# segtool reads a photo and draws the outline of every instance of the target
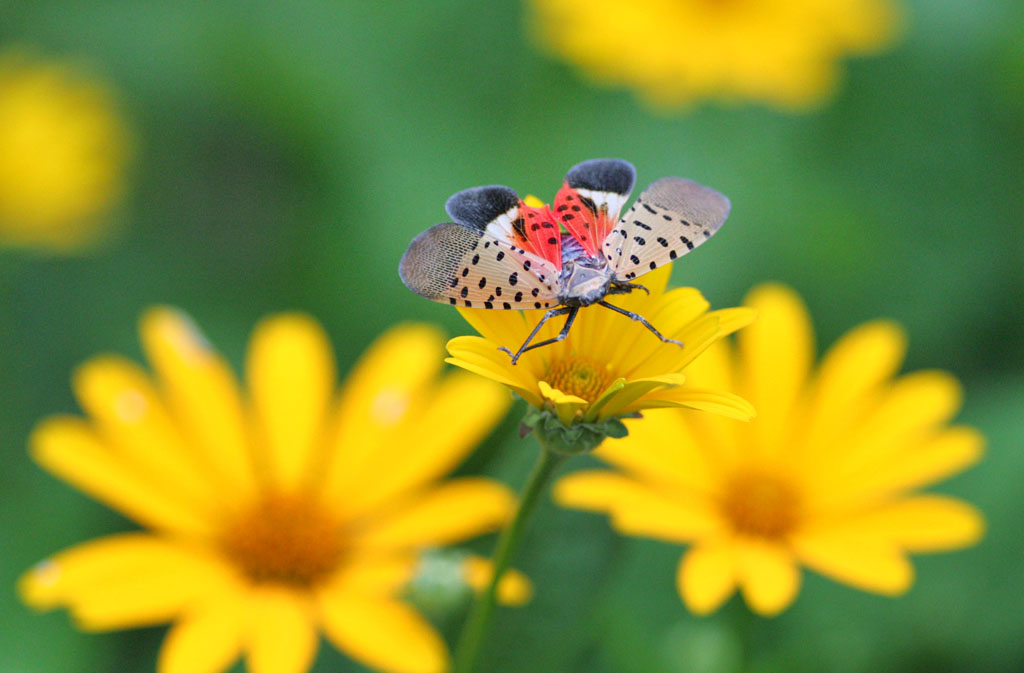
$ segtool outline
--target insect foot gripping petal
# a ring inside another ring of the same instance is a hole
[[[514,355],[509,348],[502,347],[498,349],[512,356],[512,364],[515,365],[523,354],[530,350],[562,341],[567,337],[578,312],[578,307],[559,307],[547,311]],[[557,336],[532,345],[529,344],[545,323],[551,318],[567,314],[569,315]]]

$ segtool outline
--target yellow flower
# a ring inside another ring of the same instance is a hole
[[[827,354],[813,373],[813,334],[805,308],[792,290],[768,284],[754,290],[745,303],[758,311],[758,321],[740,334],[736,353],[722,341],[690,367],[692,378],[706,385],[737,389],[755,404],[759,417],[746,425],[708,415],[650,414],[624,440],[607,442],[595,453],[619,471],[587,471],[570,475],[556,485],[556,498],[566,506],[608,513],[618,532],[692,545],[678,566],[677,587],[688,608],[697,613],[711,613],[739,587],[752,610],[768,616],[787,608],[799,590],[801,565],[859,589],[887,595],[900,595],[912,585],[913,569],[906,554],[954,549],[974,544],[982,535],[983,519],[973,507],[956,499],[913,491],[956,473],[980,458],[984,439],[972,428],[946,425],[962,403],[957,380],[942,371],[924,371],[893,379],[903,357],[906,337],[895,324],[878,320],[850,331]]]
[[[66,416],[45,420],[31,436],[32,455],[45,469],[150,529],[87,542],[42,562],[24,576],[19,587],[25,601],[37,608],[67,607],[80,628],[99,631],[173,622],[160,654],[160,673],[217,673],[245,654],[251,673],[302,673],[310,668],[321,630],[330,642],[367,666],[395,673],[441,673],[448,664],[447,648],[429,623],[400,598],[418,569],[420,550],[460,541],[500,527],[514,508],[514,496],[503,484],[477,476],[439,482],[507,410],[509,395],[499,386],[462,372],[438,379],[442,338],[429,326],[400,326],[378,339],[336,394],[335,367],[327,337],[313,319],[293,313],[270,318],[256,328],[246,362],[248,393],[244,399],[230,370],[184,314],[158,307],[142,319],[141,338],[156,377],[120,356],[95,357],[75,372],[74,390],[89,419]],[[489,571],[485,561],[468,556],[464,577],[471,586],[483,583]],[[529,596],[524,578],[513,574],[504,595],[515,604]]]
[[[12,245],[39,247],[61,252],[69,252],[95,240],[109,223],[108,213],[122,195],[124,166],[128,155],[128,135],[109,92],[101,82],[75,74],[66,64],[34,62],[18,50],[0,54],[0,240]]]
[[[754,312],[741,308],[708,312],[709,303],[692,287],[664,291],[670,274],[670,264],[640,278],[651,293],[649,297],[641,291],[606,298],[609,302],[646,317],[664,336],[684,342],[685,347],[663,343],[642,325],[605,308],[595,305],[581,310],[566,340],[526,352],[515,366],[500,346],[516,351],[544,312],[540,311],[498,311],[459,309],[460,313],[483,337],[465,336],[449,340],[447,347],[453,364],[506,385],[538,409],[553,409],[566,427],[576,422],[595,422],[657,407],[685,407],[704,410],[746,420],[753,416],[753,409],[745,400],[719,389],[690,386],[682,371],[711,344],[752,321]],[[536,337],[535,342],[555,336],[562,326],[550,320]]]
[[[658,107],[678,107],[703,98],[753,100],[785,108],[805,107],[822,101],[831,94],[840,75],[838,61],[847,52],[856,54],[875,51],[893,42],[900,22],[897,9],[889,0],[642,0],[626,3],[609,0],[532,0],[534,32],[546,47],[603,83],[629,86]]]

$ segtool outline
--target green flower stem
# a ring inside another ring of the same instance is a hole
[[[540,497],[555,472],[569,456],[549,450],[537,434],[541,444],[541,454],[531,473],[520,497],[518,507],[512,519],[503,530],[498,540],[493,559],[493,576],[485,591],[477,596],[466,619],[455,651],[451,673],[471,673],[496,605],[498,584],[509,566],[521,540],[527,521],[540,502]]]

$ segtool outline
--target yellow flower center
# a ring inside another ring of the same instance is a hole
[[[737,533],[769,539],[779,539],[794,529],[799,519],[799,497],[793,485],[773,473],[757,471],[746,471],[735,474],[728,482],[721,503],[722,512]]]
[[[223,551],[255,582],[275,582],[306,588],[324,579],[337,568],[344,552],[344,547],[339,524],[317,504],[300,498],[278,495],[268,497],[230,523],[224,530],[221,541]]]
[[[576,396],[593,403],[597,398],[612,383],[613,378],[606,366],[590,358],[579,356],[570,356],[553,363],[543,379],[552,387],[566,394]]]

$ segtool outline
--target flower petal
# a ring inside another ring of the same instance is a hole
[[[411,490],[422,487],[447,473],[466,457],[501,418],[511,402],[511,396],[501,387],[485,379],[458,371],[448,376],[427,394],[399,430],[399,436],[387,445],[382,446],[359,468],[352,469],[344,485],[332,494],[342,498],[338,505],[349,516],[358,516]],[[401,446],[401,461],[395,461],[395,446]]]
[[[717,317],[711,314],[704,314],[688,323],[683,328],[665,336],[684,343],[683,347],[673,344],[662,343],[649,333],[648,347],[642,350],[638,347],[632,353],[632,366],[622,368],[621,371],[626,372],[629,377],[642,378],[668,372],[678,372],[697,357],[721,336]]]
[[[579,406],[588,404],[587,400],[574,395],[564,393],[558,389],[554,388],[544,381],[539,381],[538,386],[544,399],[549,401],[557,405],[575,405]]]
[[[689,376],[689,368],[693,362],[698,360],[709,347],[724,337],[753,322],[757,312],[745,307],[740,307],[713,311],[702,315],[691,315],[694,307],[682,308],[678,316],[666,315],[660,312],[652,323],[665,335],[683,342],[685,346],[681,349],[660,348],[630,369],[632,377],[651,376],[661,372],[679,371],[686,367]],[[670,292],[668,298],[685,288]],[[706,311],[707,304],[701,296],[702,305]],[[688,317],[686,321],[678,320],[684,316]]]
[[[244,597],[241,593],[222,596],[195,609],[180,620],[170,629],[161,648],[157,667],[158,673],[223,673],[242,652],[244,628],[247,620]]]
[[[146,526],[188,535],[208,536],[213,532],[209,519],[166,492],[164,484],[153,482],[128,465],[106,447],[83,420],[72,417],[53,417],[40,424],[34,431],[30,439],[32,457],[44,468],[85,493]]]
[[[860,473],[856,479],[850,479],[837,490],[832,484],[828,492],[822,494],[825,501],[851,503],[862,501],[873,501],[885,496],[932,484],[959,472],[978,461],[983,453],[984,437],[974,428],[958,426],[944,430],[934,437],[920,442],[911,441],[898,448],[887,460],[876,463],[872,470]]]
[[[159,378],[176,420],[209,467],[220,488],[227,488],[230,493],[247,498],[254,494],[256,485],[251,444],[246,433],[243,407],[236,378],[230,367],[209,345],[204,336],[186,314],[168,307],[158,307],[148,311],[141,320],[140,333],[144,349]]]
[[[739,337],[741,385],[740,394],[752,403],[758,414],[758,420],[745,430],[753,440],[753,446],[770,455],[787,446],[784,434],[789,426],[790,415],[808,376],[813,359],[814,341],[813,332],[806,309],[799,297],[790,289],[780,285],[765,284],[756,288],[749,293],[744,303],[758,312],[758,318],[751,326],[741,331]]]
[[[73,377],[73,387],[81,405],[94,419],[98,434],[125,463],[160,487],[167,496],[200,515],[207,515],[216,510],[218,498],[214,485],[206,476],[207,468],[195,453],[187,449],[147,374],[133,362],[117,356],[102,356],[91,359],[77,369]]]
[[[533,593],[533,586],[529,579],[520,571],[513,569],[508,569],[502,576],[497,589],[497,599],[502,604],[512,606],[523,606],[531,600]],[[466,583],[477,592],[482,592],[487,588],[492,580],[493,572],[493,565],[492,560],[470,554],[463,560],[463,573]]]
[[[364,665],[388,673],[443,673],[448,667],[448,654],[444,642],[430,624],[412,608],[398,601],[374,600],[338,592],[321,592],[318,596],[319,611],[326,636],[336,647]]]
[[[876,535],[908,551],[923,552],[943,551],[962,548],[976,544],[983,535],[985,525],[984,519],[978,510],[965,502],[952,498],[935,495],[920,495],[885,504],[861,515],[853,517],[848,525],[865,535]]]
[[[647,482],[662,484],[669,488],[682,488],[701,494],[713,494],[717,489],[719,464],[709,453],[715,448],[702,445],[692,433],[682,414],[672,411],[656,411],[645,415],[643,419],[625,421],[630,433],[625,438],[605,440],[595,451],[595,456],[608,463]]]
[[[800,584],[800,573],[794,561],[792,553],[782,545],[762,540],[739,538],[737,542],[737,572],[745,600],[753,611],[763,616],[774,616],[790,605],[798,592]]]
[[[720,529],[721,524],[709,506],[698,498],[684,499],[683,494],[675,493],[671,496],[658,490],[653,486],[607,471],[585,471],[572,474],[559,480],[554,487],[554,499],[563,506],[606,513],[611,517],[612,526],[622,534],[647,537],[673,542],[687,542]]]
[[[250,343],[246,364],[247,377],[251,391],[255,422],[259,428],[268,471],[263,476],[283,489],[292,489],[298,486],[314,467],[314,450],[324,439],[325,423],[335,381],[335,366],[329,342],[321,327],[311,318],[297,314],[286,314],[267,319],[257,326]]]
[[[416,575],[420,561],[418,555],[414,553],[382,554],[378,553],[369,553],[361,554],[357,551],[352,551],[342,566],[330,579],[327,586],[329,591],[339,591],[364,595],[368,597],[396,596]]]
[[[845,435],[857,422],[869,395],[875,392],[897,372],[906,350],[906,335],[897,324],[886,321],[875,321],[860,326],[850,331],[832,346],[823,358],[812,389],[812,400],[807,431],[807,454],[812,456],[820,446],[824,446]]]
[[[662,408],[681,407],[714,413],[726,417],[743,421],[751,421],[756,415],[754,407],[742,397],[724,391],[699,389],[689,386],[654,391],[627,408],[626,412],[651,408]]]
[[[896,545],[881,539],[876,535],[852,535],[847,531],[829,526],[824,526],[819,529],[802,531],[792,536],[791,543],[799,559],[808,567],[822,574],[859,589],[886,595],[899,595],[908,590],[913,581],[913,567]]]
[[[358,532],[354,533],[353,544],[363,547],[378,548],[411,548],[447,544],[469,538],[496,529],[508,519],[515,505],[515,498],[509,488],[491,479],[472,477],[449,481],[429,491],[409,498],[407,502],[386,513],[362,521]]]
[[[685,371],[688,379],[688,385],[694,389],[703,390],[733,391],[737,389],[733,347],[729,341],[723,339],[715,342],[699,357],[687,366]],[[713,413],[683,414],[695,438],[705,448],[714,452],[716,456],[738,459],[748,453],[738,445],[742,425],[729,418]]]
[[[248,616],[249,624],[246,638],[247,668],[250,673],[305,673],[311,667],[318,644],[318,635],[314,621],[315,617],[308,599],[284,588],[262,587],[253,592],[248,603]]]
[[[487,310],[457,308],[459,313],[471,327],[494,347],[504,346],[514,350],[525,340],[534,323],[527,324],[526,314],[521,311]],[[542,312],[531,312],[531,319],[535,320],[540,318]]]
[[[677,345],[669,351],[669,345],[662,343],[641,324],[630,325],[631,339],[612,340],[617,346],[609,361],[616,370],[637,378],[678,371],[680,367],[675,364],[680,350]],[[685,287],[675,289],[665,294],[645,301],[643,306],[633,311],[640,314],[664,336],[679,339],[679,334],[705,314],[710,305],[696,288]]]
[[[432,393],[432,387],[440,371],[443,351],[443,335],[432,326],[408,324],[393,328],[379,337],[362,356],[344,384],[336,408],[322,488],[327,494],[338,494],[351,488],[354,473],[365,469],[366,463],[384,447],[391,448],[396,442],[396,435],[406,430],[403,424],[416,410],[416,406]]]
[[[172,619],[195,602],[230,589],[238,584],[234,571],[219,558],[204,550],[146,534],[134,533],[109,537],[76,546],[40,563],[21,578],[19,588],[24,601],[39,609],[67,606],[81,627],[90,630],[108,630],[161,623]]]
[[[538,381],[538,387],[546,405],[553,405],[556,413],[563,425],[569,426],[576,420],[578,415],[582,416],[584,410],[589,404],[585,399],[565,393],[552,387],[545,381]]]
[[[732,307],[734,308],[719,309],[710,313],[718,318],[720,334],[723,336],[731,335],[739,330],[752,324],[757,318],[757,314],[756,310],[746,307]]]
[[[686,366],[685,373],[690,384],[704,388],[735,390],[737,385],[736,381],[734,355],[730,341],[726,339],[715,340],[702,355]]]
[[[878,470],[888,464],[909,445],[919,444],[934,432],[935,428],[952,417],[961,404],[962,392],[957,380],[947,373],[938,371],[923,371],[904,376],[895,382],[870,414],[863,418],[853,432],[831,450],[835,456],[832,467],[828,472],[831,481],[820,484],[837,501],[863,477],[869,478]]]
[[[677,572],[677,588],[688,609],[699,615],[709,614],[719,608],[735,590],[737,585],[737,575],[735,557],[732,548],[721,539],[711,539],[697,544],[687,552],[681,560]]]
[[[449,341],[446,347],[451,356],[445,361],[454,365],[508,386],[534,406],[540,406],[542,401],[536,389],[536,379],[531,377],[530,370],[521,363],[513,366],[508,355],[500,351],[492,342],[476,337],[458,337]]]
[[[610,398],[599,410],[598,417],[602,419],[622,415],[627,408],[645,408],[642,398],[654,391],[682,386],[686,381],[685,375],[681,373],[666,373],[659,375],[641,379],[636,379],[626,382],[619,391]],[[633,404],[640,400],[639,404]]]

